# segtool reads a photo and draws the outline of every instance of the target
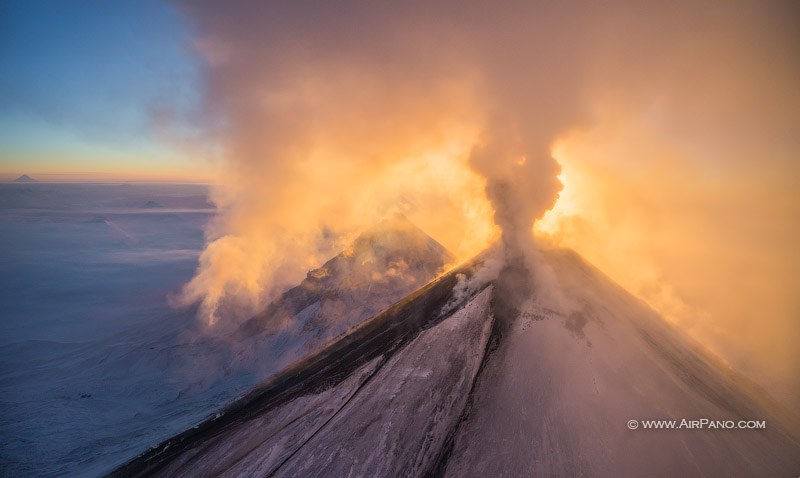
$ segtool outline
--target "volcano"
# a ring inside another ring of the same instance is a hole
[[[424,285],[439,274],[446,266],[455,260],[449,251],[414,225],[404,215],[396,214],[359,235],[348,248],[318,268],[310,271],[301,283],[282,294],[261,313],[241,324],[216,350],[230,350],[230,367],[234,369],[250,369],[264,357],[275,357],[274,364],[286,365],[315,351],[330,340],[342,335]]]
[[[571,250],[537,250],[530,281],[521,276],[519,264],[507,264],[492,250],[446,273],[368,319],[349,318],[347,331],[289,366],[206,421],[162,443],[117,469],[113,476],[615,476],[796,476],[800,470],[800,448],[785,413],[756,387],[724,367],[645,304],[626,292]],[[304,286],[241,327],[242,341],[274,326],[267,317],[302,316],[301,311],[321,301],[314,291],[337,289],[317,286],[322,280],[344,281],[360,272],[333,262],[307,278]],[[647,428],[649,419],[689,423],[687,427]],[[731,429],[728,423],[763,422],[765,427]],[[348,309],[332,307],[321,320],[330,320]],[[717,428],[692,426],[707,419],[723,425]],[[355,247],[370,251],[374,245],[363,242]]]

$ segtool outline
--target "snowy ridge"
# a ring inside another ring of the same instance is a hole
[[[185,451],[199,446],[204,447],[208,440],[235,428],[267,411],[303,396],[324,391],[340,383],[365,364],[378,357],[390,357],[420,333],[442,319],[440,314],[442,306],[452,299],[458,273],[472,276],[475,264],[471,263],[460,267],[438,278],[371,319],[365,321],[350,332],[305,358],[290,365],[251,392],[230,404],[213,417],[157,446],[114,471],[111,476],[148,476],[159,470]]]
[[[452,258],[446,250],[403,217],[393,217],[363,233],[351,247],[316,270],[284,296],[251,327],[244,326],[227,335],[218,330],[211,336],[196,322],[193,309],[177,311],[168,306],[166,297],[192,278],[203,243],[203,226],[213,212],[206,201],[207,187],[191,185],[59,184],[38,183],[0,185],[0,238],[6,270],[0,289],[4,310],[0,348],[0,476],[96,476],[107,473],[161,441],[199,423],[296,360],[301,360],[431,281]]]
[[[792,476],[800,466],[800,447],[774,411],[760,405],[748,392],[652,311],[569,251],[541,251],[534,287],[526,297],[502,298],[504,281],[519,271],[502,272],[497,279],[461,301],[444,318],[440,314],[482,267],[471,263],[445,275],[326,347],[321,353],[294,365],[213,420],[178,436],[114,472],[118,476],[195,476],[200,472],[223,476],[490,476]],[[766,430],[630,430],[625,424],[631,419],[680,419],[767,420]]]

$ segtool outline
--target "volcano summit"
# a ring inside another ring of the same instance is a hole
[[[795,476],[800,468],[800,448],[780,410],[745,380],[734,375],[640,301],[627,293],[573,252],[566,250],[537,250],[532,282],[524,297],[507,298],[508,289],[518,278],[518,270],[495,258],[492,250],[446,273],[288,367],[210,419],[178,435],[115,470],[114,476],[632,476]],[[646,429],[646,421],[682,420],[765,421],[765,429],[672,428]],[[266,325],[257,316],[241,330],[250,334]]]

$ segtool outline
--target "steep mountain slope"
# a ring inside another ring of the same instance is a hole
[[[545,264],[555,274],[548,289],[561,296],[528,301],[486,365],[473,391],[467,416],[459,427],[446,460],[445,476],[729,476],[782,476],[796,474],[800,468],[800,445],[784,430],[778,418],[753,400],[744,383],[739,383],[653,312],[571,253],[548,253]],[[766,420],[767,429],[642,429],[643,420]],[[638,429],[629,429],[628,420],[637,420]]]
[[[490,261],[477,260],[443,276],[305,360],[299,362],[210,420],[172,439],[116,471],[120,475],[195,476],[199,474],[287,476],[795,476],[800,468],[800,447],[773,411],[754,400],[750,392],[651,310],[569,251],[539,252],[533,283],[525,285],[519,270],[507,267],[495,278],[486,273]],[[628,429],[629,420],[766,420],[766,429]]]
[[[314,271],[300,284],[281,295],[263,312],[228,335],[216,336],[188,333],[190,311],[185,314],[184,329],[162,333],[155,329],[165,327],[173,317],[166,317],[156,325],[147,339],[121,335],[118,342],[97,350],[100,359],[87,362],[81,373],[115,385],[108,400],[112,403],[121,403],[126,412],[105,421],[114,428],[107,433],[87,438],[86,444],[66,460],[96,461],[87,471],[109,470],[108,458],[98,461],[99,456],[111,457],[113,467],[155,443],[208,416],[295,360],[303,358],[326,342],[391,305],[431,281],[452,258],[449,252],[402,216],[396,216],[380,223],[360,235],[349,248]]]
[[[229,335],[208,335],[192,309],[177,311],[168,306],[165,295],[191,279],[203,241],[202,227],[213,211],[206,208],[207,189],[195,186],[38,184],[33,186],[7,185],[0,189],[0,221],[3,225],[0,252],[8,271],[0,288],[4,310],[0,348],[0,476],[96,476],[106,473],[159,442],[199,422],[253,388],[281,368],[431,281],[451,258],[448,251],[400,216],[387,220],[362,234],[349,249],[310,274],[304,282],[284,293],[261,317]],[[166,207],[148,209],[139,207],[149,197]],[[120,230],[136,240],[126,240]]]
[[[226,340],[226,349],[232,353],[231,366],[237,368],[256,362],[273,370],[304,356],[330,340],[378,313],[435,278],[454,258],[446,249],[401,215],[395,215],[361,234],[350,247],[317,269],[310,271],[301,283],[283,294],[269,305],[266,310],[246,322]],[[270,360],[275,365],[265,364]]]
[[[245,323],[235,337],[244,338],[266,331],[278,329],[286,323],[286,318],[293,322],[296,317],[301,316],[305,319],[304,328],[309,329],[315,325],[333,327],[337,334],[367,317],[372,316],[400,298],[428,282],[440,272],[446,264],[453,261],[452,254],[400,214],[381,222],[358,237],[351,246],[318,269],[310,271],[302,283],[282,295],[263,312]]]

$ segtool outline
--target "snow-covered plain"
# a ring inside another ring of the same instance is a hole
[[[102,475],[168,437],[200,421],[281,368],[430,281],[449,258],[444,249],[401,218],[380,225],[364,234],[351,249],[309,274],[308,278],[265,312],[225,336],[208,336],[195,318],[195,310],[173,310],[166,299],[192,277],[203,242],[203,228],[214,211],[206,201],[207,187],[194,185],[60,184],[0,184],[0,473],[15,476]]]
[[[180,332],[192,326],[192,311],[176,312],[168,307],[164,297],[192,276],[203,241],[202,228],[212,211],[206,201],[207,187],[194,185],[60,184],[0,184],[0,408],[0,468],[11,476],[98,473],[152,439],[188,425],[204,415],[183,416],[179,407],[170,407],[182,389],[173,377],[163,374],[162,362],[171,348],[178,346]],[[162,208],[143,207],[150,201],[158,202]]]

